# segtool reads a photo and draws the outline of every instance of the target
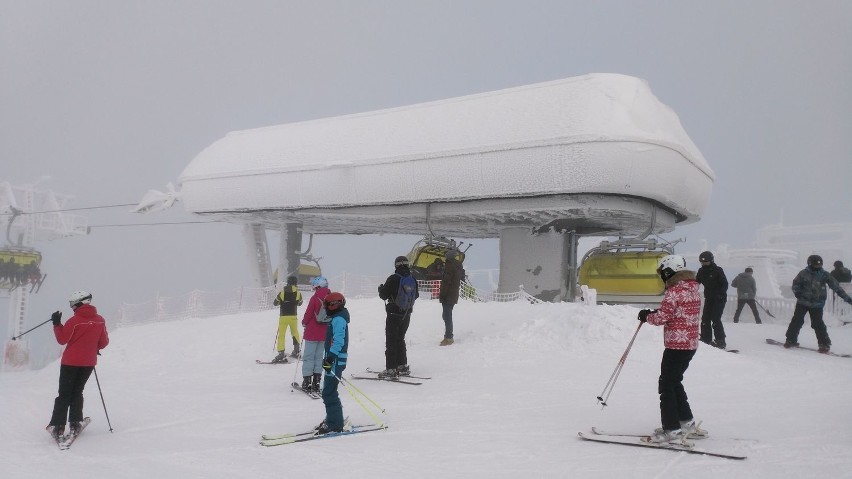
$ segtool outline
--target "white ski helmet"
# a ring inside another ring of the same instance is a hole
[[[328,282],[326,278],[322,276],[317,276],[311,280],[311,284],[313,288],[326,287],[328,287]]]
[[[90,304],[92,299],[92,294],[85,291],[75,291],[69,298],[69,304],[72,308],[79,304]]]
[[[686,269],[686,261],[681,255],[667,255],[661,259],[657,270],[664,282],[667,281],[678,272]]]

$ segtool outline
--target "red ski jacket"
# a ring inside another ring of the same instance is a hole
[[[701,296],[698,291],[699,285],[695,280],[695,274],[691,271],[686,270],[677,272],[667,283],[665,293],[658,310],[648,315],[646,320],[650,325],[664,325],[664,344],[667,349],[694,350],[698,348],[700,325]]]
[[[313,295],[310,299],[304,313],[301,325],[305,326],[304,339],[310,341],[325,341],[327,327],[328,323],[319,324],[316,320],[318,314],[323,307],[324,299],[331,292],[329,288],[325,287],[321,287],[316,289]]]
[[[98,313],[94,306],[87,304],[83,304],[76,309],[75,313],[64,325],[54,326],[54,334],[59,344],[66,345],[61,361],[61,365],[78,366],[95,366],[97,362],[97,354],[99,350],[105,348],[109,342],[105,321]]]

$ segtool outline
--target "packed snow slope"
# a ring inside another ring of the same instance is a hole
[[[411,371],[434,378],[416,386],[370,381],[351,382],[384,408],[389,430],[269,448],[257,444],[261,433],[299,432],[310,428],[324,419],[323,403],[290,390],[296,365],[257,365],[255,359],[271,359],[277,324],[277,311],[129,327],[112,332],[110,346],[103,351],[97,371],[114,433],[110,433],[94,376],[87,386],[85,412],[94,421],[69,451],[60,451],[45,432],[57,386],[58,361],[41,370],[0,375],[0,425],[0,475],[4,478],[263,478],[267,477],[448,478],[588,477],[621,479],[654,477],[735,478],[852,477],[852,360],[766,345],[764,338],[783,339],[786,317],[774,324],[726,323],[729,347],[742,350],[738,355],[702,346],[687,372],[685,383],[695,414],[712,436],[698,445],[749,455],[744,461],[582,441],[576,434],[594,427],[631,432],[649,432],[659,425],[657,377],[662,348],[662,328],[642,326],[606,409],[596,401],[637,327],[636,308],[628,306],[586,306],[578,304],[462,303],[456,307],[456,344],[439,348],[443,327],[438,301],[419,301],[408,334]],[[349,300],[352,315],[349,373],[383,366],[384,316],[380,299]],[[852,352],[852,327],[831,326],[830,332],[836,352]],[[371,418],[345,390],[341,390],[345,413],[359,424]],[[806,326],[799,341],[815,347],[813,331]],[[52,334],[47,327],[32,334]]]

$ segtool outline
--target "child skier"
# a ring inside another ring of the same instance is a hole
[[[349,313],[345,306],[345,298],[340,292],[331,292],[326,296],[324,301],[326,314],[331,318],[328,326],[324,346],[325,358],[321,367],[326,371],[322,391],[322,397],[326,410],[326,418],[316,429],[316,434],[320,435],[332,432],[341,432],[344,428],[344,419],[341,400],[338,391],[339,378],[341,378],[347,364],[349,335],[348,327],[350,320]]]
[[[644,440],[655,443],[678,442],[686,438],[702,438],[708,436],[707,431],[699,429],[695,422],[682,381],[684,373],[697,350],[699,339],[701,300],[694,272],[686,269],[686,261],[681,255],[668,255],[661,259],[657,272],[665,284],[665,294],[658,310],[642,309],[637,316],[640,322],[664,326],[664,341],[665,347],[661,364],[661,372],[658,383],[662,428],[657,429],[653,435]]]

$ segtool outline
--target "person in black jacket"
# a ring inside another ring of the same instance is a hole
[[[286,344],[287,329],[289,328],[293,343],[294,350],[290,357],[299,358],[301,340],[297,324],[298,320],[297,315],[297,308],[302,305],[303,299],[301,293],[297,287],[298,280],[296,276],[288,276],[285,287],[280,291],[274,300],[273,304],[280,307],[279,326],[276,341],[276,345],[278,353],[271,363],[288,363],[285,350]]]
[[[852,283],[852,271],[844,266],[843,261],[838,260],[833,263],[834,269],[830,273],[833,278],[839,283]]]
[[[726,349],[726,336],[721,319],[727,298],[728,281],[722,268],[715,264],[712,252],[706,251],[700,254],[699,261],[702,265],[696,275],[696,280],[704,287],[704,305],[702,313],[700,339],[703,342],[722,349]]]
[[[386,348],[385,353],[386,369],[378,375],[383,379],[391,379],[401,375],[410,375],[410,368],[408,364],[405,340],[405,335],[410,324],[412,308],[401,310],[397,305],[396,301],[400,286],[400,282],[403,278],[411,276],[408,257],[398,256],[395,260],[395,272],[387,278],[384,284],[378,286],[379,297],[386,302],[385,308],[387,313],[385,330],[386,338]],[[416,280],[412,277],[415,286],[414,299],[419,297]]]
[[[442,306],[442,318],[445,324],[445,331],[443,340],[438,345],[445,346],[454,344],[453,333],[453,310],[459,299],[459,294],[461,282],[465,279],[465,271],[461,262],[458,261],[458,252],[455,250],[450,250],[445,254],[446,262],[441,281],[439,295],[439,299]]]

